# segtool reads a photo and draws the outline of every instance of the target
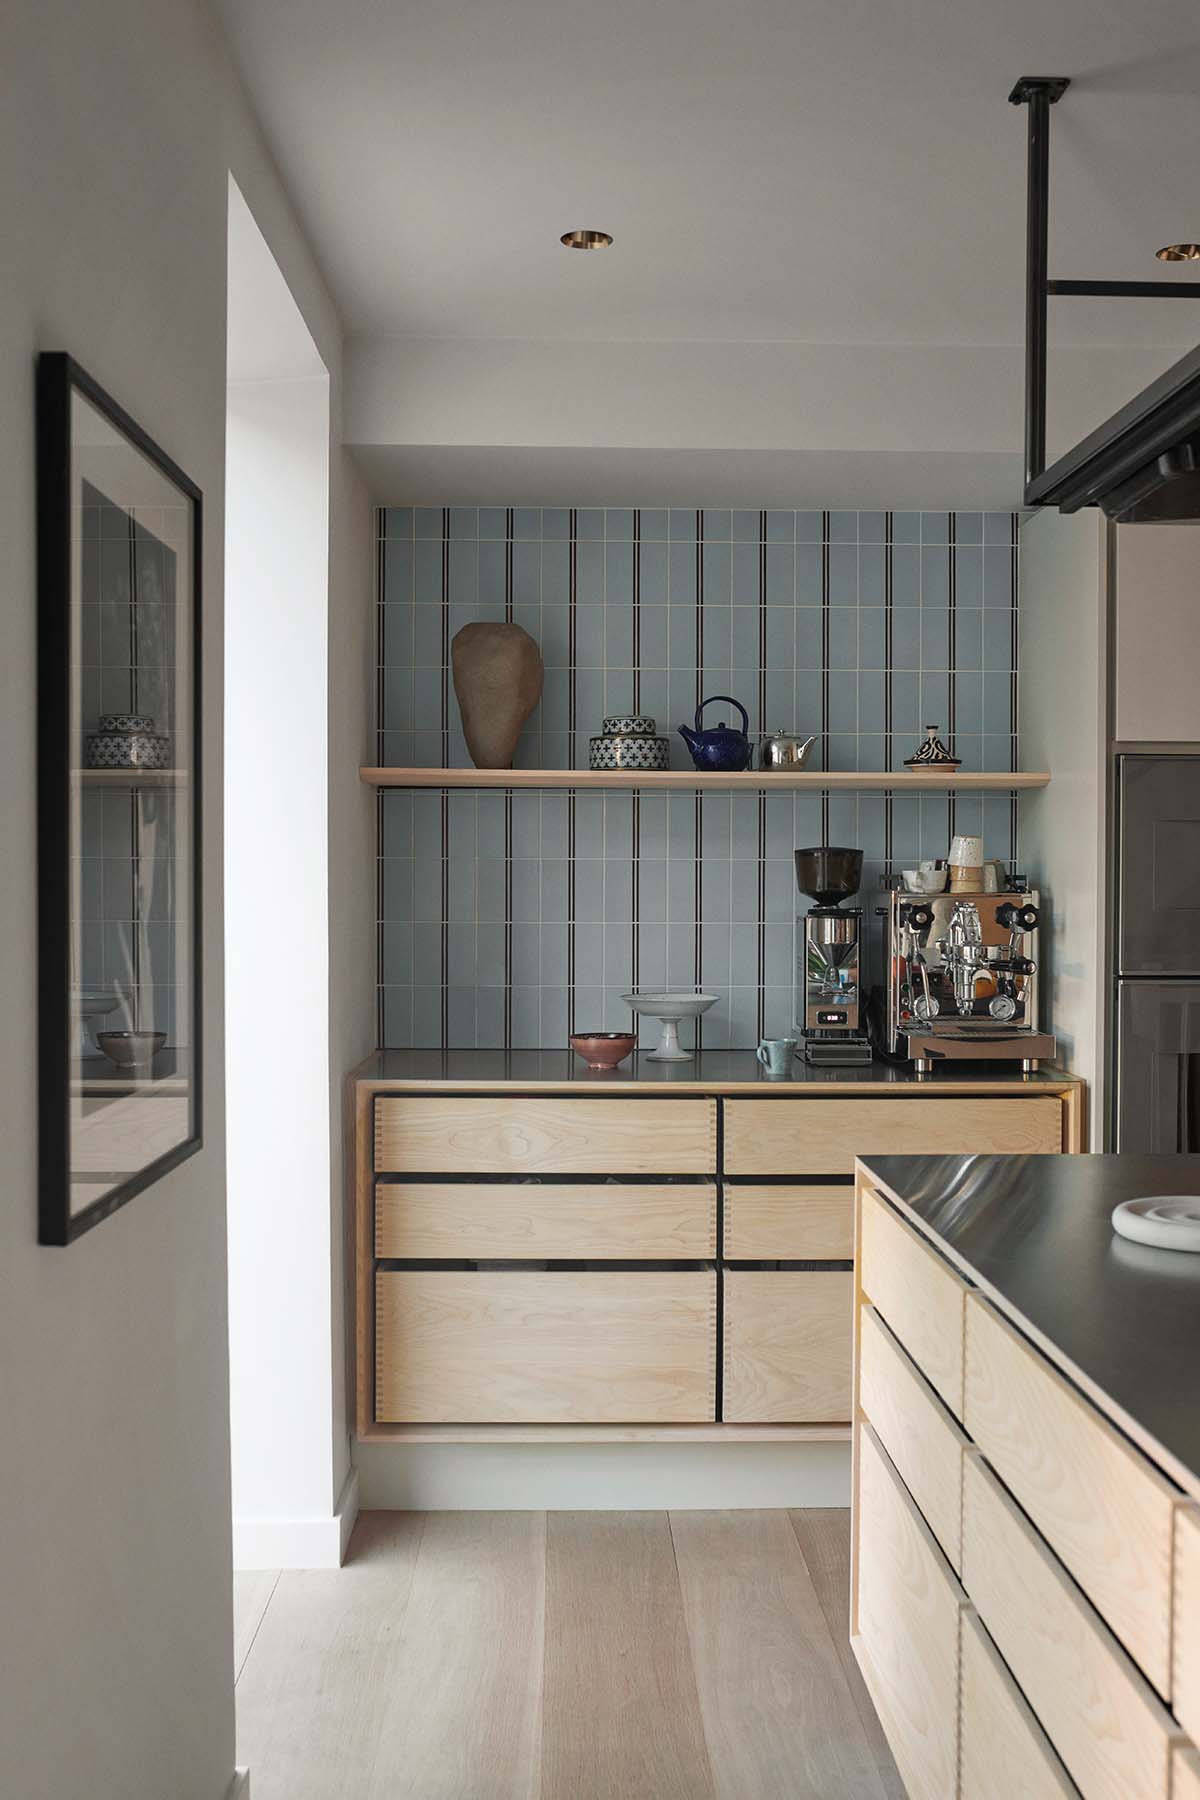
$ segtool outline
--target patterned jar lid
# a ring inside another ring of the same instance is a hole
[[[100,715],[98,721],[98,731],[103,734],[136,732],[134,733],[153,733],[155,729],[155,721],[151,716],[128,713]]]
[[[605,735],[623,735],[654,736],[656,732],[656,720],[652,717],[644,715],[616,715],[604,717],[602,724],[602,730]]]

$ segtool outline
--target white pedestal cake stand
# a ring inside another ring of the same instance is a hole
[[[679,1021],[688,1018],[697,1018],[717,1002],[718,995],[694,992],[640,992],[624,995],[624,1000],[636,1014],[654,1017],[660,1021],[662,1028],[660,1039],[654,1050],[647,1053],[649,1060],[679,1061],[694,1060],[694,1052],[681,1048],[678,1029]]]

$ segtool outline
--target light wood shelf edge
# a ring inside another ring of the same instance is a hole
[[[546,1443],[579,1444],[658,1442],[686,1443],[749,1442],[849,1442],[850,1424],[791,1425],[779,1424],[744,1425],[713,1423],[665,1425],[581,1425],[577,1424],[441,1425],[373,1424],[360,1418],[356,1438],[361,1442],[421,1443]]]
[[[677,770],[645,772],[622,771],[443,768],[385,767],[361,766],[360,779],[367,785],[386,788],[453,788],[515,790],[651,791],[876,790],[943,792],[1005,792],[1043,788],[1050,782],[1050,772],[1040,771],[844,771],[745,771],[718,773]]]

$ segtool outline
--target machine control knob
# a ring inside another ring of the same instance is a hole
[[[903,922],[914,930],[924,930],[932,924],[933,918],[933,912],[931,907],[923,905],[913,905],[905,908],[902,915]]]
[[[1015,1015],[1017,1010],[1017,1002],[1008,994],[997,994],[989,1001],[988,1010],[991,1017],[1000,1022],[1010,1021]]]
[[[996,917],[1000,926],[1007,930],[1018,930],[1024,933],[1032,932],[1039,924],[1039,913],[1037,908],[1030,904],[1019,906],[1012,902],[1005,902],[998,907]]]

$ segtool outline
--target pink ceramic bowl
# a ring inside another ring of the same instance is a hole
[[[600,1071],[610,1071],[631,1054],[636,1046],[636,1037],[629,1033],[603,1032],[585,1032],[572,1035],[569,1040],[571,1048],[585,1061],[590,1069]]]

